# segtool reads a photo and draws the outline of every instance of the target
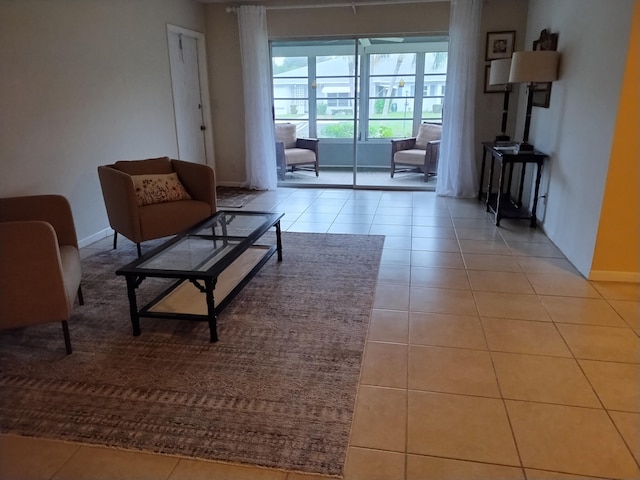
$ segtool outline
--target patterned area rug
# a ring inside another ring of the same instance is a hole
[[[216,187],[217,204],[218,208],[240,208],[256,198],[264,192],[262,191],[231,187],[220,186]]]
[[[132,337],[124,277],[114,276],[114,270],[136,258],[135,249],[126,245],[83,259],[84,306],[76,305],[70,327],[74,354],[65,356],[60,323],[44,325],[0,333],[0,432],[11,433],[191,457],[257,465],[295,471],[341,476],[345,460],[362,357],[384,237],[377,236],[283,233],[284,260],[278,264],[275,254],[218,317],[219,343],[209,344],[207,323],[141,318],[142,336]],[[150,299],[166,285],[162,280],[146,279],[140,289],[140,295]]]

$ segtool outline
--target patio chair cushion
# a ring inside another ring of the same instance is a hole
[[[442,128],[441,125],[426,123],[420,125],[417,137],[416,136],[415,148],[425,150],[429,141],[440,140]]]
[[[425,149],[410,149],[396,152],[394,156],[394,161],[397,163],[413,165],[419,166],[424,165],[425,161]]]
[[[290,148],[285,151],[286,163],[288,165],[293,165],[304,164],[316,161],[316,156],[313,150],[304,149],[298,148]]]
[[[276,142],[284,142],[284,148],[287,149],[295,148],[296,146],[297,135],[296,134],[296,125],[289,123],[283,123],[281,124],[275,124],[275,130]]]

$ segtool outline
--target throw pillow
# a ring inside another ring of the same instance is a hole
[[[168,174],[158,174],[134,175],[131,177],[133,181],[138,204],[140,206],[167,202],[181,200],[190,200],[191,197],[179,180],[176,172]]]
[[[429,141],[440,140],[441,136],[441,132],[442,128],[441,125],[426,123],[420,125],[418,134],[416,138],[415,148],[425,150]]]

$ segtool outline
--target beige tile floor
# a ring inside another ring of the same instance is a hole
[[[540,230],[529,229],[524,221],[505,221],[500,229],[493,226],[478,201],[444,199],[429,192],[407,192],[284,188],[265,193],[244,209],[284,211],[283,228],[288,231],[375,234],[387,235],[365,354],[345,471],[347,480],[493,479],[566,480],[584,478],[640,479],[640,356],[639,285],[591,282],[584,279]],[[0,478],[5,479],[251,479],[308,480],[321,477],[5,435],[0,438]],[[109,238],[83,249],[83,256],[110,246]]]

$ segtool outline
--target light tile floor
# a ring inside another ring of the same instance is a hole
[[[477,201],[439,198],[431,192],[408,192],[282,188],[262,195],[244,209],[284,211],[283,228],[287,231],[371,234],[386,235],[385,246],[365,353],[345,472],[347,480],[495,479],[564,480],[583,478],[640,479],[640,355],[639,286],[634,284],[589,282],[582,277],[540,230],[530,229],[524,221],[506,221],[497,229]],[[321,477],[5,435],[0,438],[0,476],[4,479],[252,479],[309,480]],[[111,246],[109,238],[83,249],[83,256]]]

